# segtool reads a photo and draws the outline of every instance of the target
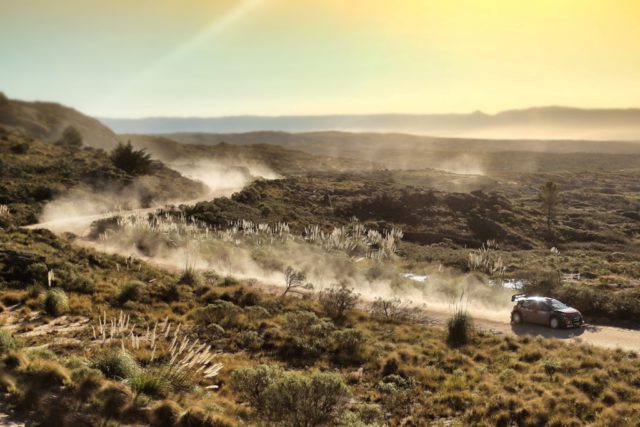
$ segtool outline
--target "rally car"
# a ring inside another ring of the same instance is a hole
[[[578,327],[583,325],[584,321],[581,313],[577,310],[555,299],[546,297],[536,296],[528,296],[524,294],[512,295],[512,301],[516,302],[511,314],[511,322],[515,324],[526,323],[534,323],[548,326],[554,329],[561,328]]]

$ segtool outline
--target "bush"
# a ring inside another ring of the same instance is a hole
[[[61,289],[54,289],[47,291],[44,301],[44,309],[46,313],[52,316],[57,317],[63,315],[69,311],[69,303],[68,298],[65,292]]]
[[[196,270],[192,268],[186,268],[179,279],[179,283],[192,286],[198,286],[202,281],[200,276]]]
[[[349,390],[340,376],[326,373],[318,373],[308,377],[297,374],[288,373],[283,375],[270,385],[264,393],[265,401],[265,413],[268,419],[281,423],[286,426],[314,426],[332,424],[341,413],[343,407],[349,395]]]
[[[372,315],[380,320],[390,322],[398,322],[405,321],[417,318],[419,313],[419,307],[414,307],[408,301],[404,301],[399,298],[385,299],[378,297],[370,306],[370,311]]]
[[[257,410],[262,411],[265,406],[265,391],[273,382],[283,374],[282,369],[276,366],[259,365],[254,367],[241,368],[234,371],[231,376],[231,380],[232,388],[237,392],[241,399],[247,402]]]
[[[361,332],[355,329],[346,329],[335,331],[331,336],[333,355],[333,360],[340,365],[352,365],[362,363],[365,359],[364,351],[365,337]]]
[[[166,378],[166,377],[157,372],[146,370],[147,371],[142,371],[136,374],[131,378],[129,383],[132,389],[137,394],[135,395],[142,394],[155,398],[161,398],[166,397],[171,386],[170,382]]]
[[[473,330],[473,322],[471,317],[467,311],[459,308],[447,322],[447,335],[446,340],[449,345],[454,346],[461,346],[470,342]]]
[[[119,288],[116,295],[116,300],[120,305],[124,304],[129,301],[139,301],[142,297],[145,286],[145,284],[139,281],[130,281]]]
[[[177,427],[182,409],[176,402],[170,400],[166,400],[161,402],[153,408],[151,415],[151,425],[154,427]]]
[[[25,142],[21,142],[11,146],[11,151],[15,154],[20,154],[18,155],[26,154],[31,146],[27,143]]]
[[[198,322],[205,326],[216,324],[226,328],[227,327],[233,327],[237,325],[238,319],[242,311],[241,308],[229,301],[219,300],[196,311],[194,316]]]
[[[4,329],[0,328],[0,354],[4,354],[10,352],[14,350],[18,347],[16,340],[10,332]]]
[[[113,164],[118,168],[132,175],[144,175],[150,173],[153,163],[150,154],[146,153],[145,150],[134,150],[130,141],[126,145],[121,143],[113,150],[110,157]]]
[[[102,403],[102,414],[108,419],[116,419],[120,417],[126,407],[131,403],[133,396],[130,390],[125,385],[118,383],[111,383],[102,389],[100,393],[100,399]]]
[[[201,409],[197,408],[192,408],[185,412],[180,419],[179,426],[182,427],[232,427],[232,424],[227,423],[223,421],[212,418],[211,416]]]
[[[57,142],[60,145],[65,145],[71,147],[81,147],[83,143],[83,139],[81,134],[75,127],[71,126],[67,126],[64,130],[61,137]]]
[[[45,388],[57,386],[61,386],[71,384],[71,378],[68,370],[57,362],[45,360],[39,360],[28,365],[27,369],[27,373],[32,384],[39,388]]]
[[[252,350],[259,350],[263,344],[263,340],[257,332],[249,330],[250,331],[244,331],[239,334],[237,341],[240,346],[247,349]]]
[[[32,284],[36,284],[43,285],[47,284],[48,270],[49,272],[47,265],[41,262],[37,262],[28,265],[25,271],[26,279]]]
[[[131,378],[138,373],[139,368],[137,363],[131,355],[125,351],[118,349],[113,349],[105,352],[95,359],[91,365],[92,367],[101,371],[106,377],[114,379],[126,379]]]
[[[93,294],[95,289],[95,285],[93,281],[83,276],[75,276],[69,281],[67,285],[63,286],[68,290],[84,294]]]
[[[287,360],[292,361],[302,361],[316,358],[326,351],[330,342],[331,333],[334,329],[334,325],[331,322],[319,319],[314,313],[307,311],[288,312],[285,317],[285,324],[284,329],[286,333],[286,339],[280,350],[281,356]]]
[[[353,289],[337,285],[328,289],[321,291],[319,296],[319,300],[325,312],[334,322],[341,323],[346,318],[346,313],[355,307],[359,299],[359,294],[356,294]]]

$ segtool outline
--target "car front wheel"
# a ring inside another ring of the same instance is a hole
[[[522,318],[519,312],[516,312],[512,313],[512,322],[516,324],[518,324],[522,323]]]
[[[552,329],[558,329],[560,326],[560,322],[558,318],[556,317],[552,317],[550,320],[549,324]]]

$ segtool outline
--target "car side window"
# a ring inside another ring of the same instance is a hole
[[[538,310],[543,311],[550,311],[550,306],[547,302],[543,301],[539,301],[537,302],[538,306]]]
[[[527,300],[522,302],[522,308],[528,310],[533,309],[533,301],[532,301]]]

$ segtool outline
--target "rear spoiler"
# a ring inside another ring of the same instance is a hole
[[[511,300],[513,302],[519,301],[526,298],[527,296],[526,294],[522,293],[523,294],[518,294],[512,295]]]

